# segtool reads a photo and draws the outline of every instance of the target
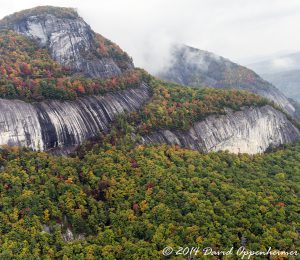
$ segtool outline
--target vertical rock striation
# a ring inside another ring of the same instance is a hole
[[[193,127],[186,132],[163,130],[142,137],[142,142],[146,144],[153,143],[158,143],[175,144],[184,147],[207,152],[211,151],[226,150],[235,153],[247,153],[252,154],[264,152],[269,147],[276,147],[282,144],[294,142],[300,136],[300,132],[287,118],[284,114],[267,105],[260,108],[249,108],[236,112],[228,111],[227,115],[211,116],[203,121],[195,123]]]
[[[122,52],[122,69],[118,65],[120,57],[114,57],[114,55],[109,53],[103,56],[99,51],[99,43],[95,34],[87,23],[79,16],[75,10],[66,8],[50,7],[39,7],[20,12],[7,17],[0,21],[0,29],[9,29],[24,35],[36,41],[40,47],[44,47],[48,48],[52,58],[62,65],[72,69],[73,71],[82,73],[86,76],[97,78],[106,78],[119,75],[125,70],[134,68],[132,61],[125,53],[120,50],[115,50],[114,53],[118,52]],[[111,46],[113,44],[104,38]]]
[[[47,150],[58,147],[62,148],[65,147],[75,146],[96,135],[100,130],[107,131],[110,124],[117,114],[134,111],[140,108],[150,97],[148,86],[141,84],[140,88],[126,90],[101,96],[93,96],[81,98],[75,101],[48,101],[30,104],[19,100],[10,100],[0,99],[0,145],[25,146],[37,150]]]

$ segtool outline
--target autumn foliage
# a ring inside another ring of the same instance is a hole
[[[0,259],[162,259],[162,248],[171,245],[196,246],[200,248],[199,259],[209,259],[201,255],[202,249],[209,246],[215,248],[232,248],[236,250],[244,244],[249,250],[259,250],[264,251],[269,247],[287,250],[300,250],[299,229],[299,185],[300,171],[299,166],[300,142],[284,149],[254,156],[243,154],[236,155],[225,152],[203,154],[199,152],[164,145],[149,147],[141,145],[130,150],[128,146],[117,148],[109,145],[87,153],[83,159],[64,157],[54,157],[48,154],[15,149],[0,149]],[[74,241],[64,242],[63,235],[67,227],[74,233]]]
[[[134,113],[128,118],[128,122],[130,122],[137,127],[139,133],[143,134],[160,129],[176,129],[187,130],[194,122],[203,120],[210,115],[226,114],[226,109],[230,109],[237,111],[250,106],[261,106],[269,103],[266,99],[245,91],[233,89],[194,88],[188,87],[184,87],[174,84],[163,82],[152,78],[151,84],[153,91],[152,99],[148,102],[138,114]]]
[[[0,64],[0,97],[5,98],[17,98],[25,100],[62,99],[66,100],[73,99],[83,95],[102,94],[111,91],[119,90],[132,87],[137,87],[140,83],[144,74],[141,70],[129,70],[125,71],[125,61],[128,61],[128,56],[117,46],[98,34],[99,44],[99,52],[102,51],[99,55],[103,58],[113,55],[116,59],[118,63],[124,70],[122,75],[104,80],[87,78],[82,75],[75,74],[68,68],[62,66],[53,60],[46,49],[40,48],[32,41],[21,35],[10,31],[2,31],[0,34],[0,53],[1,57]]]

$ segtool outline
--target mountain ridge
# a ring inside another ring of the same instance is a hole
[[[121,56],[116,58],[111,55],[104,55],[105,47],[104,43],[108,43],[109,46],[114,44],[103,37],[96,34],[90,27],[78,14],[75,9],[46,6],[42,6],[15,13],[0,20],[0,29],[12,30],[35,40],[40,47],[47,47],[53,59],[62,65],[69,67],[74,71],[83,73],[86,76],[97,78],[107,78],[113,76],[117,76],[128,70],[133,69],[134,66],[131,59],[125,52],[121,52],[117,46],[114,46],[115,54],[119,53]],[[117,66],[121,59],[125,60],[121,66]]]
[[[277,252],[300,252],[299,190],[300,170],[299,166],[300,142],[295,140],[300,136],[300,127],[283,109],[266,98],[240,89],[193,87],[184,86],[160,80],[137,68],[127,70],[125,60],[113,61],[123,55],[113,54],[116,49],[100,37],[102,53],[106,53],[120,70],[124,63],[125,70],[120,74],[99,78],[75,70],[65,71],[63,65],[54,60],[47,48],[39,46],[32,38],[9,30],[7,38],[0,32],[0,97],[0,118],[0,259],[138,259],[193,258],[207,259],[202,249],[209,247],[215,250],[230,248],[235,252],[246,248],[244,258],[253,252],[265,252],[268,247]],[[57,14],[60,19],[70,12],[64,9]],[[166,249],[171,250],[173,254],[165,257]],[[214,72],[222,76],[222,69]],[[175,254],[183,251],[181,257]],[[69,19],[74,19],[71,11]]]
[[[285,72],[293,70],[299,70],[300,68],[300,52],[292,52],[294,53],[290,53],[283,55],[274,55],[268,58],[261,61],[256,62],[248,64],[247,66],[252,69],[257,73],[260,75],[267,74],[271,74],[276,73]]]
[[[69,67],[62,65],[53,59],[47,48],[39,46],[35,40],[21,34],[11,31],[2,31],[0,34],[0,51],[1,57],[0,68],[1,78],[0,97],[5,98],[19,98],[25,100],[39,101],[43,99],[73,99],[82,96],[92,94],[99,94],[131,86],[137,86],[137,83],[140,79],[142,71],[134,68],[129,70],[124,70],[121,74],[106,78],[89,78],[73,70]],[[99,46],[104,54],[109,56],[113,53],[122,52],[119,48],[114,45],[108,44],[106,39],[100,35],[96,35],[101,43]],[[118,64],[123,67],[125,62],[121,59]],[[114,57],[119,57],[115,53]]]
[[[299,88],[300,84],[300,69],[294,69],[296,70],[291,70],[283,71],[275,73],[267,74],[262,74],[261,76],[273,84],[279,89],[283,92],[284,92],[286,96],[293,99],[298,102],[300,102],[300,92]]]
[[[174,45],[171,50],[171,54],[174,60],[168,66],[156,75],[160,78],[181,84],[194,86],[201,85],[217,88],[234,88],[246,90],[265,97],[273,101],[280,106],[292,116],[295,110],[293,106],[282,93],[269,83],[261,78],[254,72],[229,60],[210,52],[205,51],[184,45]]]
[[[129,56],[108,40],[93,31],[73,9],[63,9],[52,7],[41,7],[20,12],[6,18],[1,22],[5,32],[0,33],[0,49],[4,58],[0,72],[3,76],[0,80],[0,94],[6,98],[34,97],[43,94],[46,99],[50,97],[53,101],[45,101],[29,104],[23,102],[0,100],[2,106],[0,144],[23,145],[36,150],[67,149],[68,147],[80,145],[89,139],[95,137],[102,131],[109,131],[114,118],[127,112],[130,126],[122,125],[127,129],[135,129],[137,133],[142,135],[154,133],[158,130],[187,130],[195,124],[206,122],[216,124],[222,123],[222,116],[228,116],[228,109],[232,109],[236,112],[247,108],[256,107],[261,112],[262,106],[268,104],[278,109],[275,105],[260,97],[245,91],[231,89],[232,85],[243,81],[246,87],[239,87],[246,90],[259,77],[252,72],[248,74],[237,65],[211,53],[204,52],[203,63],[213,60],[205,69],[211,77],[206,78],[219,89],[196,89],[177,86],[160,81],[149,75],[145,71],[134,69]],[[261,137],[254,147],[242,151],[253,153],[265,151],[268,147],[265,143],[276,146],[294,141],[299,134],[289,119],[279,111],[272,115],[279,120],[266,120],[271,123],[270,138],[278,141],[267,140],[267,136]],[[245,112],[236,123],[230,119],[227,128],[234,134],[248,132],[250,124],[237,124],[245,120],[252,121]],[[214,144],[221,143],[229,137],[220,133],[213,133],[204,125],[202,130],[207,136],[220,134]],[[109,68],[112,61],[118,68],[119,72],[110,74],[101,74],[98,70]],[[228,149],[235,153],[245,145],[242,141],[236,143],[236,148],[220,145],[221,149]],[[251,135],[242,135],[239,140],[246,139],[246,143],[251,142]],[[235,70],[227,72],[228,66],[238,68],[238,72],[235,76]],[[84,71],[87,64],[94,64],[91,70]],[[226,76],[230,75],[234,78],[233,82],[224,77],[224,70]],[[264,119],[262,113],[257,113],[257,120]],[[257,131],[262,130],[263,125],[252,127]],[[70,59],[75,61],[75,67],[69,66]],[[72,99],[75,101],[58,101],[54,99]],[[36,70],[39,75],[43,75],[42,79],[36,79]],[[218,66],[221,60],[227,67]],[[99,41],[99,46],[95,48],[95,40]],[[211,115],[220,116],[216,121]],[[63,71],[66,65],[70,70]],[[192,49],[196,54],[196,59],[198,50]],[[260,89],[264,89],[265,85],[260,85]],[[105,94],[100,97],[94,94]],[[291,134],[285,137],[284,132]],[[84,67],[78,69],[77,64]],[[240,130],[235,132],[238,125]],[[189,66],[196,66],[191,62]],[[65,63],[63,57],[67,57]],[[280,122],[277,126],[274,122]],[[100,62],[92,63],[96,60]],[[96,71],[100,73],[92,74]]]
[[[300,87],[299,89],[300,81],[300,52],[295,52],[284,55],[276,55],[260,62],[249,64],[250,69],[251,68],[263,78],[270,82],[279,89],[289,98],[293,99],[298,102],[300,102]],[[298,111],[298,118],[300,118],[300,114]]]

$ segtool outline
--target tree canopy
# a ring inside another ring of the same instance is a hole
[[[161,250],[167,246],[188,246],[211,247],[215,249],[239,248],[242,243],[250,250],[265,250],[269,247],[282,250],[300,250],[299,238],[300,224],[299,219],[300,143],[279,150],[253,156],[242,154],[236,155],[225,152],[204,154],[174,146],[139,146],[133,149],[127,147],[118,147],[107,144],[85,154],[82,159],[61,157],[15,148],[1,149],[0,162],[1,171],[0,176],[0,259],[30,259],[42,257],[46,259],[58,258],[71,259],[157,259],[162,258]],[[66,234],[71,231],[73,235],[68,240]]]

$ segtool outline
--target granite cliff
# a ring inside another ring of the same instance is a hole
[[[0,72],[0,86],[3,91],[24,91],[24,86],[34,97],[34,86],[40,83],[45,91],[51,86],[60,83],[63,91],[70,87],[69,77],[75,77],[76,89],[80,95],[85,89],[80,85],[82,81],[76,81],[78,74],[86,85],[87,89],[95,86],[93,80],[85,82],[85,77],[100,80],[108,78],[114,87],[119,77],[134,68],[132,61],[119,47],[108,40],[92,31],[90,27],[73,9],[67,8],[45,7],[39,7],[20,12],[7,17],[0,21],[0,29],[20,34],[37,43],[43,51],[48,51],[53,60],[61,65],[70,69],[73,74],[64,76],[63,81],[55,78],[55,73],[62,74],[56,65],[47,58],[48,63],[43,63],[44,54],[39,56],[39,69],[45,79],[39,79],[39,74],[35,74],[29,69],[36,63],[35,59],[26,62],[23,55],[29,49],[33,50],[29,43],[24,45],[21,53],[17,57],[18,63],[12,71],[11,59],[6,59],[5,65]],[[111,92],[101,96],[93,95],[78,98],[72,101],[46,100],[28,103],[15,99],[0,99],[0,145],[25,146],[33,149],[46,151],[56,149],[65,150],[74,147],[95,136],[101,131],[107,132],[114,118],[119,114],[139,110],[147,101],[151,102],[151,87],[141,80],[139,87],[126,87],[110,89]],[[289,120],[284,113],[269,105],[259,107],[255,106],[234,112],[228,109],[226,115],[214,115],[194,124],[188,132],[163,130],[141,137],[144,143],[159,143],[176,144],[189,148],[204,151],[228,150],[235,153],[239,152],[254,153],[264,152],[269,146],[277,146],[295,141],[300,135],[299,131]],[[282,94],[272,86],[258,77],[255,73],[243,69],[227,60],[209,53],[200,53],[193,49],[194,63],[201,55],[203,59],[200,67],[192,62],[186,63],[185,53],[180,53],[183,64],[174,63],[174,67],[165,78],[187,85],[206,85],[218,88],[240,88],[266,97],[278,104],[287,112],[292,114],[294,109]],[[1,46],[4,51],[6,42],[10,42],[10,47],[17,43],[22,43],[22,39],[17,39],[12,33],[2,39]],[[179,96],[175,107],[183,106],[185,102]],[[191,74],[190,66],[198,73]],[[49,68],[49,63],[54,69],[52,74]],[[168,102],[169,95],[165,93],[164,96]],[[128,81],[132,83],[133,76]],[[14,57],[10,52],[9,57]]]
[[[61,64],[85,75],[91,77],[107,78],[113,76],[119,75],[124,71],[133,68],[132,60],[117,46],[108,40],[94,32],[90,27],[77,13],[74,9],[69,8],[47,7],[36,7],[38,8],[29,9],[6,17],[0,21],[0,29],[8,29],[19,33],[37,41],[40,46],[48,48],[53,59]],[[99,49],[100,41],[105,42],[108,51],[102,52]],[[120,64],[120,58],[127,60]]]
[[[97,135],[101,131],[107,131],[111,122],[117,114],[134,111],[140,107],[148,100],[150,96],[148,88],[144,83],[139,88],[126,90],[102,96],[93,96],[80,98],[75,101],[48,101],[32,103],[28,103],[18,100],[12,100],[0,99],[0,145],[23,146],[31,148],[35,150],[49,150],[55,148],[65,148],[75,146],[81,144],[86,140]]]
[[[235,112],[228,110],[226,115],[210,116],[203,121],[197,122],[187,132],[177,131],[162,130],[142,137],[142,143],[147,144],[151,143],[176,145],[205,152],[224,150],[228,150],[234,153],[247,153],[252,154],[264,152],[270,147],[276,147],[280,145],[293,142],[300,137],[300,131],[287,118],[283,113],[268,105],[258,108],[246,108],[241,111]]]

